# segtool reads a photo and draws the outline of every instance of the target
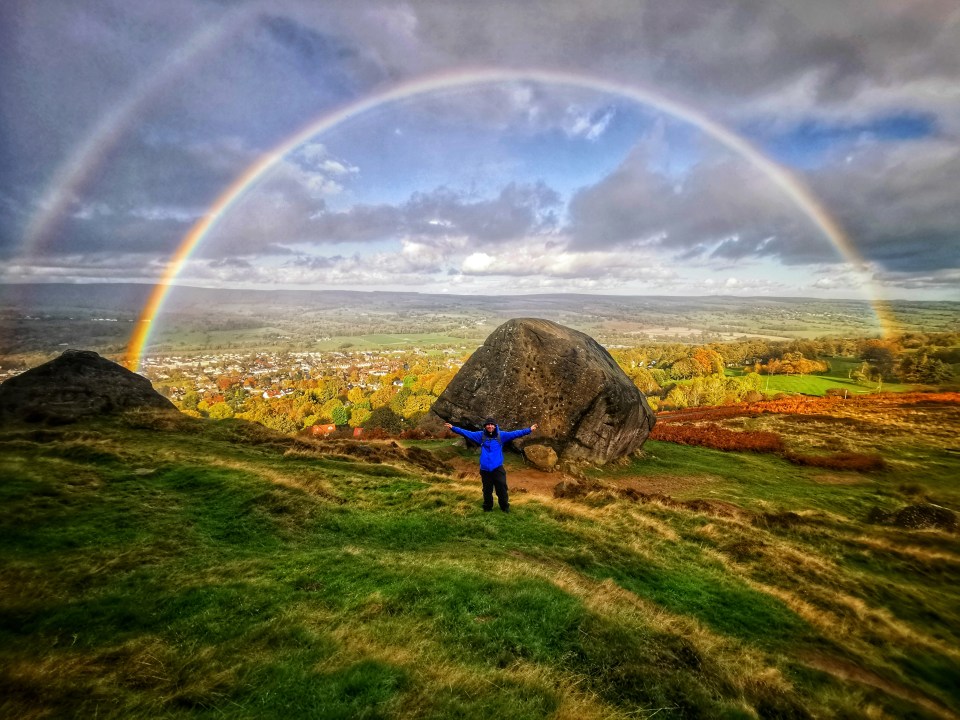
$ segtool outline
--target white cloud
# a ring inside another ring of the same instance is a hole
[[[146,220],[171,220],[182,223],[190,223],[194,222],[203,215],[204,210],[195,208],[191,209],[178,207],[169,207],[158,206],[154,207],[146,207],[133,209],[130,214],[134,217]]]
[[[96,218],[110,216],[114,214],[113,209],[105,203],[98,202],[87,203],[78,208],[73,214],[74,218],[82,220],[88,220]]]
[[[470,274],[485,274],[491,271],[498,274],[503,271],[494,266],[498,264],[496,258],[484,252],[477,252],[466,257],[463,262],[461,268],[463,272]]]
[[[565,131],[569,137],[582,137],[590,141],[595,141],[605,132],[615,115],[615,108],[609,108],[599,113],[584,110],[577,106],[568,108]]]

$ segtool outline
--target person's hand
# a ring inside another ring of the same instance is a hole
[[[448,429],[452,429],[452,427],[453,427],[451,423],[444,423],[445,427]]]
[[[535,424],[531,425],[531,431],[535,431],[539,426],[538,423],[533,423]]]

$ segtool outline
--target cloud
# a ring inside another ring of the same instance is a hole
[[[470,200],[464,193],[441,187],[429,192],[417,192],[401,205],[356,205],[344,211],[322,211],[311,218],[311,241],[317,243],[364,242],[409,236],[428,238],[462,237],[473,243],[504,242],[532,234],[551,232],[557,225],[556,209],[561,205],[560,195],[543,183],[529,184],[508,183],[495,198]]]
[[[651,89],[726,124],[793,169],[843,228],[880,283],[896,291],[947,294],[960,262],[960,204],[954,199],[960,170],[960,9],[953,0],[874,0],[868,13],[854,0],[815,4],[738,0],[719,7],[711,0],[487,3],[357,0],[351,3],[247,2],[238,11],[198,0],[171,0],[162,7],[118,0],[80,0],[69,3],[15,3],[5,9],[0,58],[0,256],[15,260],[23,235],[72,153],[121,106],[136,108],[79,162],[84,181],[71,189],[55,231],[16,267],[54,277],[131,277],[157,271],[212,202],[255,160],[311,121],[399,81],[471,66],[568,71]],[[453,275],[462,282],[587,285],[629,282],[630,267],[669,268],[677,277],[650,272],[649,283],[685,282],[697,272],[750,283],[749,268],[764,265],[785,272],[807,267],[810,292],[839,292],[857,281],[821,230],[762,173],[674,118],[589,89],[517,82],[440,91],[368,112],[293,152],[234,205],[198,250],[195,272],[215,280],[247,274],[271,283],[281,276],[379,281],[403,271],[422,283]],[[590,149],[593,165],[551,152],[562,144]],[[647,134],[626,158],[621,154],[631,131]],[[406,156],[393,160],[387,142],[406,143]],[[439,124],[460,131],[446,135],[429,135]],[[320,258],[333,245],[343,253]]]
[[[960,205],[956,200],[956,178],[960,177],[960,148],[956,143],[940,138],[929,138],[909,142],[876,144],[863,147],[838,148],[832,162],[808,174],[812,190],[826,201],[848,233],[860,254],[886,271],[927,273],[945,268],[960,268]]]
[[[582,137],[590,141],[597,140],[606,130],[615,115],[615,108],[608,108],[596,111],[584,113],[580,107],[573,107],[568,110],[568,117],[569,123],[566,129],[568,136],[575,137]]]
[[[894,289],[932,291],[943,297],[956,301],[958,297],[957,290],[960,285],[960,269],[952,268],[920,273],[916,272],[893,273],[889,272],[880,272],[875,275],[874,279],[876,283],[884,287]]]
[[[750,257],[777,257],[787,264],[838,257],[820,232],[767,176],[741,158],[706,147],[700,161],[679,175],[669,174],[658,167],[655,145],[639,143],[621,165],[600,181],[577,192],[569,203],[569,230],[575,246],[579,249],[624,247],[637,244],[657,247],[670,256],[682,260],[711,257],[728,260]]]

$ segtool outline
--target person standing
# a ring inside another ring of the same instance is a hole
[[[484,420],[484,429],[480,431],[470,431],[445,422],[446,428],[480,445],[480,468],[483,496],[483,508],[486,513],[493,509],[493,493],[495,490],[500,509],[505,513],[509,513],[509,503],[506,471],[503,465],[503,444],[515,438],[527,435],[538,428],[537,422],[527,428],[501,432],[494,418],[489,417]]]

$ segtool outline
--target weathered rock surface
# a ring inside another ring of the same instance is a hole
[[[557,453],[552,447],[541,444],[527,444],[523,449],[526,459],[539,469],[546,471],[550,471],[554,470],[559,460]]]
[[[22,420],[29,422],[68,423],[87,416],[110,414],[143,408],[177,411],[173,403],[154,390],[149,380],[91,351],[67,350],[55,359],[7,380],[0,385],[0,421]]]
[[[655,417],[644,397],[601,345],[583,333],[543,319],[513,319],[498,327],[460,370],[433,406],[431,412],[443,420],[468,429],[479,429],[485,416],[494,416],[502,429],[510,430],[539,423],[540,427],[534,434],[513,441],[521,449],[525,444],[545,445],[555,450],[563,466],[581,462],[603,464],[630,453],[642,446],[654,424]]]

